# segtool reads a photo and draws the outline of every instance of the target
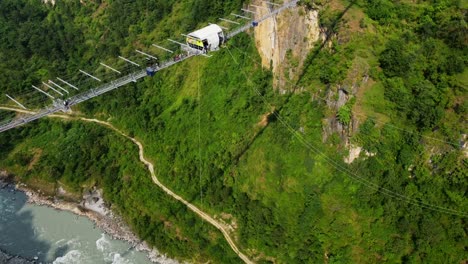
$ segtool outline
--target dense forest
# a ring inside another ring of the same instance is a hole
[[[252,32],[244,33],[232,39],[209,59],[196,57],[148,78],[77,106],[75,114],[107,120],[144,144],[148,157],[154,162],[159,179],[174,191],[212,215],[229,215],[225,220],[236,226],[234,236],[241,250],[258,263],[463,263],[467,261],[468,174],[465,144],[467,130],[468,48],[467,3],[454,0],[404,1],[377,0],[322,0],[301,2],[303,10],[318,10],[323,37],[311,50],[298,77],[290,80],[291,90],[283,95],[273,88],[273,71],[258,64],[260,58]],[[140,237],[172,257],[195,262],[236,263],[240,261],[217,230],[152,184],[150,176],[138,159],[136,146],[111,130],[81,121],[46,119],[0,134],[0,166],[29,184],[51,192],[58,183],[77,193],[93,186],[103,188],[106,199]],[[117,63],[117,55],[131,56],[132,51],[193,30],[241,8],[247,1],[156,0],[58,1],[53,5],[36,0],[1,0],[0,8],[0,91],[15,95],[28,94],[30,86],[58,76],[68,76],[84,86],[94,84],[73,75],[80,69],[96,69],[101,61]],[[324,137],[325,119],[331,117],[342,125],[344,130]],[[350,164],[344,162],[350,145],[363,147],[360,156]],[[349,100],[337,110],[330,107],[329,100],[335,100],[339,91],[346,93]],[[10,103],[2,97],[1,105]]]

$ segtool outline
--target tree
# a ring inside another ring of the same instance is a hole
[[[384,74],[389,77],[403,76],[407,75],[412,63],[411,59],[407,51],[407,43],[400,39],[393,39],[387,42],[386,49],[380,54],[379,59],[380,65],[384,71]]]

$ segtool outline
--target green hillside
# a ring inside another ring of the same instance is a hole
[[[242,252],[258,263],[461,263],[468,261],[467,248],[468,184],[466,150],[462,148],[467,118],[468,43],[467,6],[461,1],[411,1],[367,0],[351,1],[331,0],[327,1],[302,1],[306,8],[317,9],[326,41],[316,44],[306,59],[300,76],[289,83],[294,89],[283,95],[273,88],[273,72],[259,64],[260,57],[251,32],[239,34],[209,58],[199,56],[162,71],[152,78],[148,78],[77,106],[75,113],[108,121],[143,143],[161,181],[175,192],[211,215],[221,217],[236,228],[232,234]],[[44,119],[0,134],[0,166],[29,184],[49,192],[60,182],[76,193],[96,185],[104,189],[105,198],[141,238],[171,257],[194,262],[241,263],[219,231],[154,186],[146,169],[138,160],[138,149],[127,139],[107,128],[74,120]],[[69,76],[81,69],[96,69],[101,61],[117,64],[117,55],[130,56],[135,48],[147,49],[150,45],[195,29],[239,9],[245,1],[154,0],[140,1],[60,1],[54,6],[34,0],[5,0],[0,2],[0,91],[12,94],[24,94],[34,84],[59,76]],[[349,151],[346,141],[362,148],[360,157],[350,164],[343,162]],[[342,133],[335,131],[323,137],[328,128],[327,117],[344,126]],[[348,97],[348,101],[337,109],[330,106],[340,91]]]

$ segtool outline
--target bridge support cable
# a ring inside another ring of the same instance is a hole
[[[101,82],[102,81],[98,78],[80,69],[79,72],[80,72],[85,75],[97,81]]]
[[[170,53],[175,53],[173,51],[160,46],[155,44],[152,44],[152,46],[153,46],[160,49]]]
[[[167,40],[169,41],[176,44],[180,45],[182,47],[190,47],[188,45],[174,40],[170,39]]]
[[[146,76],[147,76],[146,70],[142,70],[127,75],[111,82],[103,85],[99,87],[74,96],[68,99],[69,104],[68,107],[72,106],[91,99],[98,96],[123,86],[131,82],[133,82]],[[0,126],[0,133],[17,127],[22,125],[39,119],[54,113],[65,110],[65,106],[58,104],[52,104],[41,110],[31,115],[20,119],[16,119],[6,124]],[[182,57],[176,61],[171,60],[163,63],[154,71],[159,71],[166,68],[170,67],[189,58],[201,54],[195,51],[193,52],[189,52],[187,56]],[[55,99],[54,97],[34,86],[33,88],[53,99]]]
[[[248,17],[233,13],[231,13],[231,15],[236,17],[241,18],[248,20],[252,20],[252,18]]]
[[[139,64],[132,61],[128,59],[121,56],[118,56],[119,58],[135,66],[140,67],[141,67]]]
[[[153,59],[158,60],[158,58],[142,51],[136,49],[135,51],[140,54],[149,58]]]
[[[99,64],[119,74],[123,74],[121,72],[106,64],[102,63]]]
[[[7,97],[15,103],[22,108],[26,110],[28,110],[27,108],[18,101],[16,100],[12,97],[7,94],[5,94],[6,96]]]
[[[62,87],[51,80],[48,81],[48,82],[58,88],[66,92],[67,92],[68,95],[69,93],[69,91],[68,91]]]
[[[240,23],[235,21],[229,20],[230,19],[219,18],[219,20],[227,22],[233,24],[240,25]]]
[[[247,9],[240,9],[243,11],[247,13],[256,14],[258,13]]]
[[[79,90],[79,88],[62,79],[57,77],[58,80],[76,90]]]
[[[55,97],[54,97],[48,93],[33,85],[32,84],[32,88],[33,88],[38,91],[45,95],[53,100],[55,100]]]
[[[217,25],[218,26],[221,28],[225,30],[229,30],[229,28],[223,26]],[[209,25],[213,25],[213,23],[209,23]]]
[[[42,82],[43,85],[52,90],[58,94],[62,96],[64,96],[64,94],[60,92],[51,86],[47,84],[44,82]]]

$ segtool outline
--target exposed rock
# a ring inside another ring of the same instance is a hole
[[[9,178],[9,173],[5,170],[0,170],[0,177],[1,179],[5,179]]]
[[[102,197],[102,190],[93,189],[92,191],[88,191],[83,194],[83,199],[81,203],[79,204],[85,209],[93,211],[103,216],[110,215],[111,211],[106,207],[104,200]]]
[[[57,189],[57,195],[60,196],[64,196],[68,194],[65,189],[61,186],[60,185]]]
[[[345,105],[349,98],[348,93],[347,94],[346,90],[340,89],[338,91],[338,99],[336,107],[339,109],[341,107]]]
[[[12,178],[10,174],[5,170],[0,170],[0,189],[2,189],[6,187],[12,182]]]
[[[468,147],[467,134],[462,134],[462,140],[460,142],[460,146],[464,154],[465,158],[468,158]]]
[[[337,133],[345,144],[349,143],[347,141],[348,135],[346,130],[342,123],[340,123],[336,117],[332,116],[324,119],[323,122],[323,128],[322,139],[324,143],[333,133]],[[328,92],[326,100],[327,106],[335,112],[337,112],[339,108],[346,104],[349,98],[348,94],[341,87],[337,90],[337,94],[331,90]]]
[[[344,158],[345,163],[350,164],[357,158],[358,158],[361,152],[362,148],[358,146],[356,146],[350,145],[349,154],[349,156]]]
[[[349,144],[349,156],[344,158],[345,163],[350,164],[356,159],[359,157],[362,152],[362,147],[353,145],[354,144]],[[364,155],[367,157],[370,157],[375,156],[375,153],[364,151]]]
[[[287,87],[287,82],[294,79],[300,71],[307,56],[316,41],[320,39],[321,33],[319,25],[318,14],[318,10],[307,10],[303,7],[299,7],[282,13],[277,16],[262,22],[259,26],[255,28],[255,35],[256,45],[262,59],[262,65],[267,68],[271,67],[274,74],[274,87],[281,88]],[[268,3],[261,1],[254,1],[255,4],[264,7],[257,10],[257,19],[268,14],[272,8]]]
[[[55,3],[55,0],[44,0],[42,1],[46,4],[49,3],[53,5],[54,7]]]
[[[329,88],[326,98],[327,106],[331,109],[333,113],[337,113],[339,109],[343,106],[352,98],[358,96],[359,90],[369,81],[368,70],[368,65],[362,63],[357,59],[353,64],[353,66],[346,78],[341,84]],[[337,121],[335,115],[324,120],[323,139],[324,143],[334,132],[339,134],[344,145],[349,145],[349,137],[356,133],[360,125],[359,120],[352,114],[350,123],[346,126]]]
[[[37,263],[35,261],[27,260],[27,259],[16,256],[12,256],[0,250],[0,263],[5,264],[33,264]]]

